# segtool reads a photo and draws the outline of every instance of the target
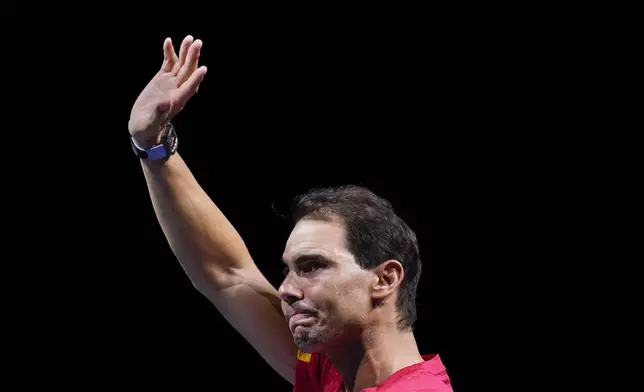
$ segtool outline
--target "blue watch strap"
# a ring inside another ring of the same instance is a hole
[[[148,160],[157,160],[166,158],[169,155],[166,149],[164,144],[159,144],[149,149],[144,149],[138,145],[133,137],[131,137],[132,146],[137,149],[140,155],[144,155],[141,157]]]

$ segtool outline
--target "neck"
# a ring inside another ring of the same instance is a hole
[[[350,343],[342,342],[341,346],[326,353],[328,357],[343,378],[347,390],[351,392],[358,392],[363,389],[376,386],[401,369],[423,361],[412,331],[407,332],[399,331],[396,325],[386,327],[374,328],[363,332],[358,340]]]

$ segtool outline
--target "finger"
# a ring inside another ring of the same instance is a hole
[[[187,81],[179,88],[179,92],[180,92],[178,100],[179,107],[183,107],[188,100],[195,94],[198,89],[200,84],[203,80],[207,71],[207,66],[201,66],[191,74]]]
[[[163,45],[164,55],[164,61],[162,66],[162,70],[166,72],[170,72],[173,68],[177,60],[177,59],[172,42],[171,38],[166,38]]]
[[[179,87],[190,78],[193,73],[197,68],[200,55],[201,48],[203,44],[201,40],[196,40],[191,46],[187,54],[187,58],[185,63],[181,68],[177,76],[177,81]]]
[[[179,66],[183,66],[184,62],[185,63],[188,51],[193,42],[194,38],[190,35],[189,35],[184,38],[184,39],[181,45],[179,55],[179,60],[178,62]]]

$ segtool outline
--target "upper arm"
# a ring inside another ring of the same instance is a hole
[[[225,286],[203,290],[199,290],[210,300],[227,320],[254,348],[274,370],[292,384],[294,383],[297,357],[297,350],[287,324],[282,313],[280,305],[281,300],[276,289],[272,286],[259,270],[253,262],[241,269],[235,270],[229,278]]]

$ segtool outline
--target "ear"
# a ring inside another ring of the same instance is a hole
[[[392,259],[384,262],[374,269],[375,276],[374,283],[372,287],[372,298],[381,300],[384,299],[394,293],[402,281],[404,276],[404,270],[400,262]]]

